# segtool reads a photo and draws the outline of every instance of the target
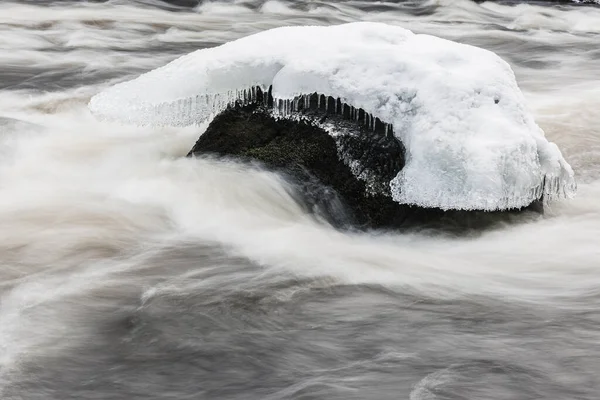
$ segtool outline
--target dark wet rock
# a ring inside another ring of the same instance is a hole
[[[380,129],[371,130],[335,115],[320,115],[317,110],[310,109],[289,119],[275,116],[271,108],[260,103],[228,108],[214,119],[188,155],[212,155],[250,162],[258,162],[267,168],[281,173],[292,183],[299,201],[311,212],[342,228],[374,228],[378,229],[413,228],[442,228],[454,231],[461,231],[488,226],[503,218],[500,212],[445,211],[398,204],[390,197],[389,182],[404,166],[404,147],[390,133]],[[322,127],[326,124],[335,127],[336,131],[333,136]]]
[[[258,161],[268,168],[283,173],[296,187],[302,200],[310,210],[326,218],[336,225],[352,225],[380,227],[401,224],[404,217],[400,205],[394,202],[389,195],[368,193],[365,183],[355,177],[348,166],[339,159],[335,140],[325,131],[307,118],[296,121],[285,119],[276,119],[267,108],[255,105],[229,108],[214,119],[207,130],[199,139],[190,154],[210,154],[237,158],[247,161]]]

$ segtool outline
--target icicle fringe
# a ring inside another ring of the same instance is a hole
[[[383,121],[362,109],[345,103],[342,99],[316,93],[300,95],[290,99],[272,98],[272,87],[251,86],[241,89],[215,94],[206,94],[171,102],[162,103],[154,106],[137,107],[129,122],[142,125],[167,126],[182,126],[197,125],[210,120],[229,107],[237,105],[261,104],[272,109],[273,115],[278,118],[301,118],[303,112],[318,111],[339,116],[364,127],[369,131],[386,135],[394,135],[393,125]],[[500,199],[480,199],[476,207],[470,208],[490,211],[520,208],[540,200],[545,204],[551,201],[563,198],[572,198],[576,190],[576,184],[559,176],[545,175],[540,177],[540,183],[535,187],[521,191],[514,188]],[[392,194],[395,200],[404,203],[411,203],[399,192],[398,183],[395,179],[391,183]],[[460,205],[445,200],[435,205],[417,204],[421,206],[437,206],[447,203],[447,209],[461,209]],[[446,194],[440,193],[439,198],[441,201]]]

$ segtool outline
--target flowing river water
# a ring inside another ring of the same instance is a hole
[[[476,3],[464,0],[381,2],[359,1],[185,1],[9,1],[0,2],[0,398],[6,400],[131,399],[320,399],[501,400],[516,399],[597,400],[600,396],[600,112],[600,7],[563,5]],[[210,47],[262,30],[283,25],[334,24],[359,20],[382,21],[495,51],[512,65],[532,113],[551,140],[557,143],[576,172],[579,188],[575,199],[553,204],[545,215],[524,215],[485,231],[456,237],[428,232],[341,232],[305,213],[282,178],[270,172],[207,158],[185,158],[203,128],[144,128],[97,121],[87,111],[87,101],[101,89],[151,69],[198,48]]]

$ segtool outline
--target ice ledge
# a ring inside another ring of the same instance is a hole
[[[500,197],[491,197],[485,193],[470,193],[470,200],[468,204],[456,200],[444,192],[429,192],[427,197],[421,194],[415,199],[411,198],[410,191],[402,192],[402,181],[398,177],[390,182],[394,199],[402,204],[410,204],[428,208],[439,208],[443,210],[469,210],[498,211],[525,208],[537,201],[541,201],[545,206],[554,201],[572,198],[576,192],[577,188],[576,183],[568,178],[549,175],[544,175],[539,184],[533,187],[515,188],[507,188],[504,195]]]

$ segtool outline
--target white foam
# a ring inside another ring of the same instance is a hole
[[[301,94],[317,92],[340,98],[344,101],[394,125],[394,132],[407,148],[406,166],[390,183],[394,199],[400,203],[447,209],[499,210],[524,207],[544,195],[545,199],[573,196],[575,189],[574,174],[556,146],[548,142],[528,111],[510,66],[492,52],[427,35],[418,35],[399,27],[378,23],[354,23],[328,27],[288,27],[269,30],[209,49],[199,50],[128,82],[112,87],[91,98],[90,107],[95,114],[105,118],[139,124],[189,125],[210,118],[244,93],[239,91],[254,86],[272,87],[275,99],[291,99]]]

